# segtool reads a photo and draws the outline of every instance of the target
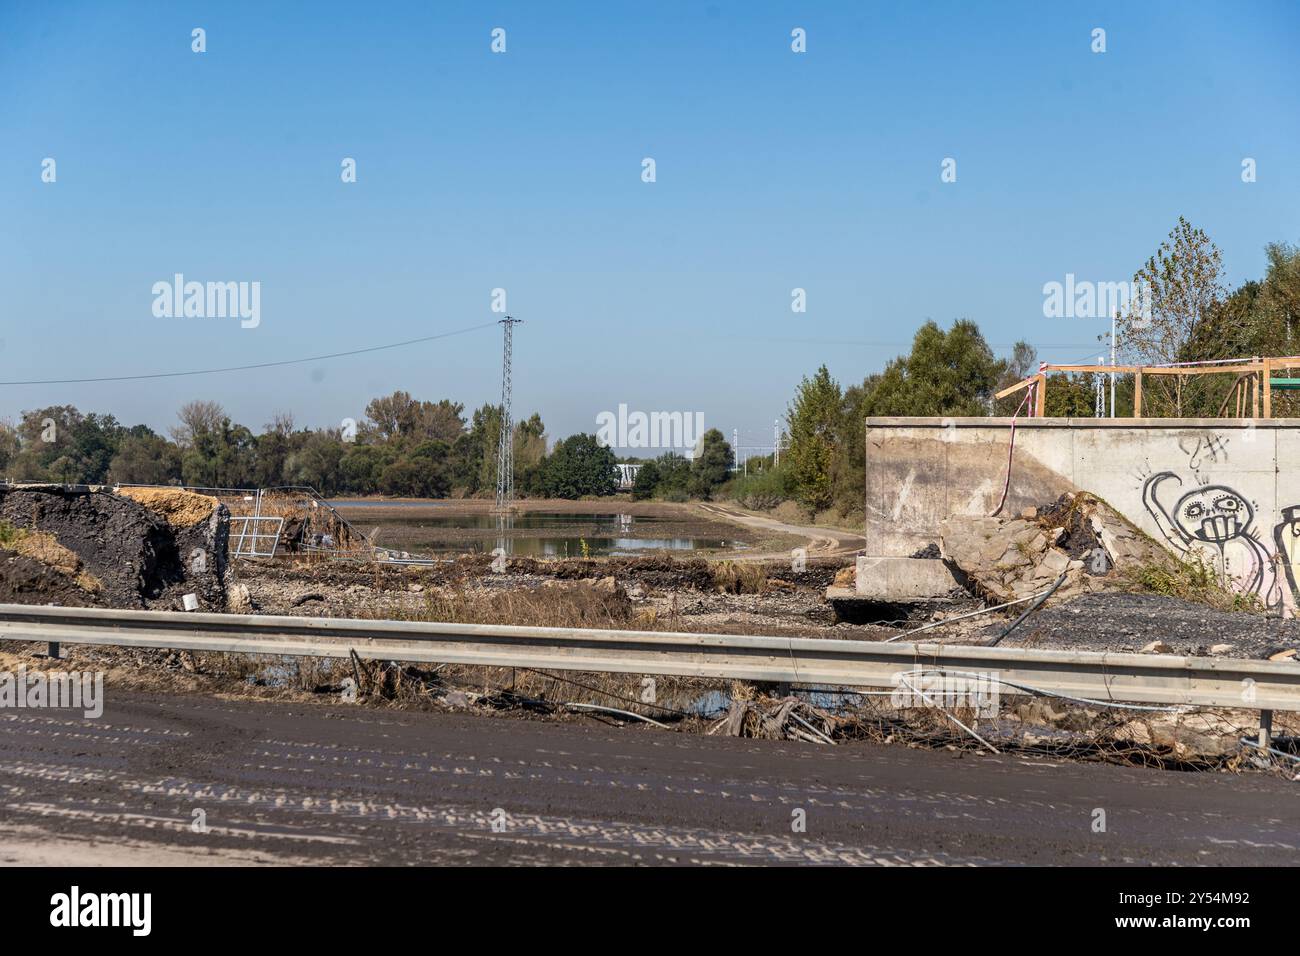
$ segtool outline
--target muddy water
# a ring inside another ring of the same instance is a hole
[[[703,537],[683,532],[682,523],[668,518],[614,513],[583,514],[537,511],[505,517],[480,513],[429,514],[429,502],[384,502],[340,501],[334,503],[345,516],[381,546],[428,554],[479,552],[490,553],[501,547],[508,555],[542,558],[578,558],[596,556],[624,556],[659,551],[725,551],[743,549],[746,545],[735,538]],[[367,515],[366,508],[385,509],[372,518]],[[393,513],[405,508],[411,509],[410,517]]]

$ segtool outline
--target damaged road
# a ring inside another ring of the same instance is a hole
[[[777,741],[666,735],[652,728],[601,728],[473,717],[173,696],[109,688],[105,715],[96,721],[68,711],[0,711],[0,861],[87,862],[107,842],[124,847],[122,858],[203,864],[223,861],[361,864],[733,864],[968,865],[981,863],[1107,865],[1293,865],[1300,845],[1300,790],[1276,778],[1199,775],[855,744],[824,749]],[[1097,807],[1106,810],[1106,832],[1092,829]],[[801,809],[805,831],[791,826]]]

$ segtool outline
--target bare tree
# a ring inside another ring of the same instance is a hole
[[[271,420],[264,427],[266,432],[286,437],[293,433],[296,424],[293,413],[288,411],[274,413]]]
[[[227,416],[224,409],[217,401],[195,400],[183,405],[177,414],[181,424],[172,428],[170,434],[173,440],[184,449],[193,445],[194,436],[200,433],[217,430]]]

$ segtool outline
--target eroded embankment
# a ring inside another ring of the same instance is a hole
[[[229,511],[215,499],[177,489],[121,489],[52,485],[0,485],[0,602],[122,607],[180,607],[183,594],[196,593],[203,608],[221,609],[226,606],[225,581]]]

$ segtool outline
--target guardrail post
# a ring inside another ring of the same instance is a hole
[[[1258,738],[1258,745],[1262,748],[1266,748],[1271,746],[1271,735],[1273,715],[1273,710],[1262,710],[1261,714]]]
[[[48,642],[48,651],[47,656],[51,659],[61,659],[60,648],[59,642]]]

